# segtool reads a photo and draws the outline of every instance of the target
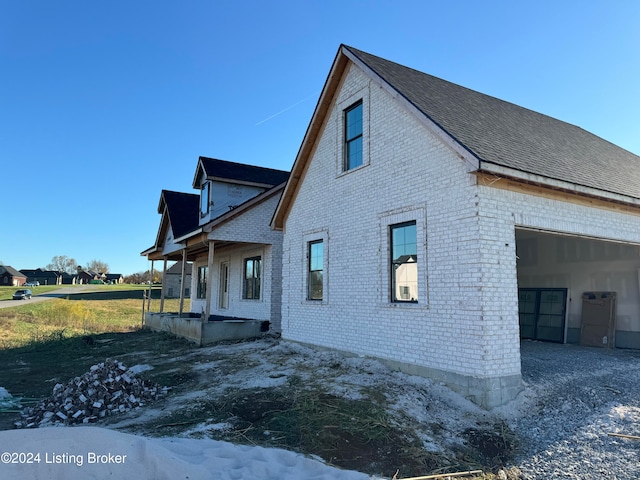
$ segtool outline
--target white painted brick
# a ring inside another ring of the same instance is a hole
[[[366,165],[345,174],[340,173],[342,154],[340,120],[342,107],[331,110],[285,225],[282,322],[284,338],[395,360],[472,377],[514,376],[520,374],[518,307],[514,225],[557,230],[578,234],[640,242],[640,218],[601,210],[475,185],[468,165],[433,135],[420,122],[356,68],[351,68],[336,99],[336,107],[364,93]],[[388,251],[385,225],[407,213],[426,216],[426,247],[418,252],[425,267],[419,270],[421,287],[419,305],[400,305],[388,303]],[[327,231],[327,284],[325,302],[305,301],[305,234],[314,230]]]

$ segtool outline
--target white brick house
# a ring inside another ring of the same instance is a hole
[[[289,172],[204,157],[199,157],[192,187],[199,191],[199,195],[163,191],[158,212],[163,214],[155,245],[141,254],[153,260],[166,261],[179,261],[182,273],[181,284],[186,285],[186,263],[191,261],[190,314],[186,316],[203,322],[227,320],[232,321],[246,320],[268,322],[272,331],[278,332],[280,328],[282,262],[282,233],[270,228],[270,222]],[[171,319],[170,330],[202,343],[205,337],[204,327],[194,326],[192,321]],[[154,317],[149,320],[155,326],[170,323],[166,319]],[[181,319],[183,314],[181,306],[179,314]]]
[[[521,389],[520,339],[531,321],[533,338],[558,341],[579,341],[584,291],[616,291],[618,298],[617,346],[640,348],[640,158],[577,127],[430,76],[343,45],[338,52],[274,216],[272,227],[284,232],[283,259],[282,336],[287,339],[377,357],[406,371],[436,378],[487,408],[512,400]],[[519,309],[519,287],[529,287],[538,294],[558,291],[561,302],[538,305],[534,319]]]

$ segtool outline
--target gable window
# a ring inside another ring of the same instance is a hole
[[[391,262],[391,302],[418,302],[418,270],[416,221],[404,223],[390,226]]]
[[[344,172],[363,165],[363,107],[362,100],[361,100],[349,107],[344,112],[344,129],[345,135],[344,140],[345,144],[344,149]]]
[[[197,299],[206,299],[207,284],[208,270],[208,266],[198,267],[197,288]]]
[[[308,283],[307,300],[323,300],[323,275],[324,253],[324,245],[323,240],[316,240],[308,243]]]
[[[244,260],[244,276],[243,299],[259,299],[260,297],[261,262],[261,257],[252,257]]]
[[[201,188],[200,205],[200,210],[201,216],[205,215],[209,212],[210,198],[210,186],[209,182],[204,182]]]

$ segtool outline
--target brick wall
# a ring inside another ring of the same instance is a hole
[[[606,234],[640,241],[638,219],[613,214],[608,226],[590,224],[603,213],[487,187],[477,187],[473,167],[435,136],[421,122],[356,67],[351,67],[330,112],[285,225],[284,246],[282,329],[284,338],[381,358],[405,370],[439,378],[488,407],[513,398],[520,386],[520,360],[514,225],[529,225],[602,235]],[[418,235],[419,300],[417,304],[390,303],[389,224],[416,220]],[[363,104],[364,166],[342,173],[343,109],[362,98]],[[322,302],[306,300],[306,243],[315,237],[325,239],[324,297]]]
[[[209,236],[214,242],[214,261],[211,267],[213,283],[211,287],[212,297],[210,314],[271,321],[271,331],[280,331],[281,296],[282,288],[282,232],[271,230],[269,224],[278,200],[278,195],[274,195],[253,208],[230,220],[216,227]],[[262,262],[261,294],[259,299],[242,299],[244,259],[260,255]],[[207,255],[203,255],[194,262],[192,278],[192,288],[191,311],[198,313],[203,311],[206,303],[204,299],[196,299],[198,267],[206,265],[208,260]],[[229,303],[226,309],[220,308],[220,267],[222,262],[229,262]],[[222,246],[224,242],[235,242],[230,246]]]

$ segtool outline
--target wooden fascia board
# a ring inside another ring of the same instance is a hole
[[[323,130],[327,120],[327,115],[333,104],[334,97],[342,81],[344,73],[349,62],[348,58],[344,55],[345,49],[341,46],[334,61],[305,134],[284,190],[276,209],[270,226],[276,230],[283,230],[291,206],[299,190],[300,185],[307,170],[307,165],[311,158],[320,134]]]
[[[203,158],[199,157],[198,162],[194,176],[193,182],[192,183],[192,187],[195,189],[199,190],[200,188],[197,183],[200,176],[200,171],[204,171],[204,167],[202,163],[202,159]]]
[[[492,172],[478,171],[473,173],[475,173],[477,180],[479,186],[501,189],[515,192],[584,206],[640,216],[640,204],[630,203],[604,197],[600,195],[595,195],[574,189],[563,188],[520,178],[501,175]]]
[[[521,180],[522,182],[546,186],[551,189],[566,191],[594,198],[600,198],[606,201],[640,207],[640,198],[633,197],[573,183],[523,171],[483,161],[478,171],[498,176],[502,176]]]

